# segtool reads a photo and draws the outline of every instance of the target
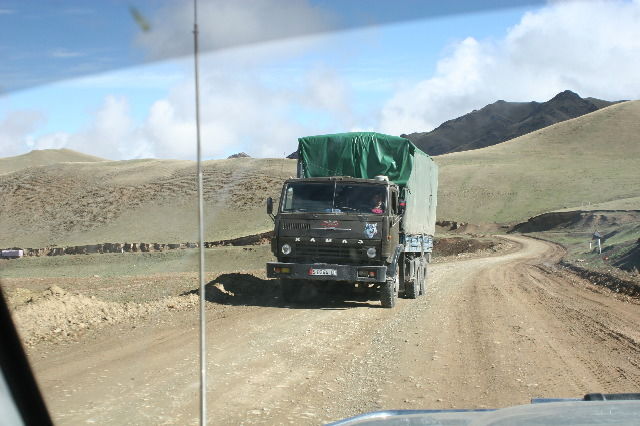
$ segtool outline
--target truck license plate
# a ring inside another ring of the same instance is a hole
[[[335,269],[318,269],[310,268],[309,271],[309,275],[318,276],[337,276],[337,270]]]

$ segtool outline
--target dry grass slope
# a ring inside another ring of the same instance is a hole
[[[594,211],[597,210],[640,210],[640,195],[639,197],[623,198],[611,201],[600,203],[587,203],[580,206],[580,210]],[[556,210],[559,211],[572,211],[576,210],[575,206],[570,208]]]
[[[48,149],[46,150],[35,150],[25,154],[17,156],[5,158],[0,158],[0,175],[28,168],[61,163],[86,162],[91,162],[106,161],[105,159],[85,154],[67,149]]]
[[[587,203],[606,203],[610,206],[636,206],[640,191],[640,100],[614,105],[577,118],[553,125],[501,144],[477,150],[454,153],[435,157],[440,167],[440,176],[438,216],[442,219],[448,218],[471,222],[506,222],[520,220],[548,211],[570,207],[579,207]]]
[[[39,247],[52,244],[71,245],[127,241],[164,242],[197,241],[196,180],[195,163],[188,161],[160,160],[130,160],[93,163],[63,163],[25,169],[0,176],[0,212],[0,246]],[[225,239],[269,230],[272,222],[266,215],[264,199],[268,196],[278,198],[281,181],[295,173],[295,161],[280,159],[252,159],[207,160],[204,165],[207,240]]]

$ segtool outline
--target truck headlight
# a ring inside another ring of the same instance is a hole
[[[366,253],[369,258],[374,258],[376,255],[376,249],[373,247],[371,247],[367,249]]]
[[[281,246],[281,250],[284,255],[289,255],[291,252],[291,246],[288,244],[284,244]]]

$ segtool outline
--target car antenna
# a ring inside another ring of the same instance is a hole
[[[205,304],[205,292],[204,267],[205,263],[204,250],[204,220],[203,179],[201,155],[200,114],[199,89],[198,36],[197,5],[197,0],[194,0],[194,22],[193,26],[194,44],[194,75],[195,97],[195,110],[197,155],[198,214],[199,250],[199,329],[200,357],[199,361],[200,373],[200,425],[207,425],[206,412],[206,365]]]

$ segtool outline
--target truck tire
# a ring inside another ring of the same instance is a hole
[[[380,298],[381,304],[383,308],[393,308],[396,302],[398,290],[399,275],[398,268],[396,268],[395,276],[391,278],[387,278],[384,284],[381,285],[380,292]]]
[[[408,282],[405,282],[405,289],[404,294],[405,298],[410,299],[416,299],[420,293],[420,278],[421,274],[419,269],[414,279]]]
[[[403,285],[403,297],[407,299],[416,299],[419,294],[420,288],[419,282],[420,267],[415,268],[415,275],[409,280],[404,280]],[[416,258],[409,258],[407,262],[413,262],[415,266],[415,264],[419,264]],[[409,265],[405,264],[405,269],[413,269]]]
[[[426,294],[427,285],[428,269],[428,265],[425,263],[421,271],[422,272],[421,283],[421,293],[422,295]]]

